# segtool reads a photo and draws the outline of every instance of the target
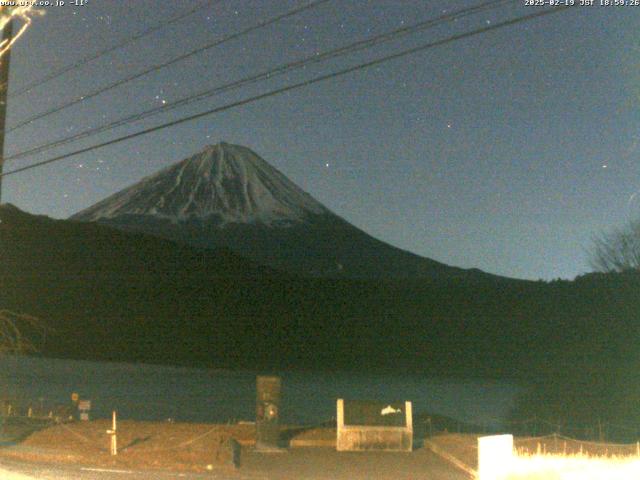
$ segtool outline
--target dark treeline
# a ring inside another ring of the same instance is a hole
[[[152,237],[118,232],[97,224],[82,224],[31,216],[7,206],[0,208],[0,307],[39,317],[50,327],[41,353],[55,357],[153,362],[157,363],[258,369],[279,368],[383,370],[422,372],[426,375],[516,379],[531,385],[513,415],[520,419],[530,415],[573,422],[639,420],[640,380],[636,369],[639,365],[640,274],[591,274],[572,281],[532,282],[479,276],[476,280],[391,280],[304,279],[262,267],[226,251],[207,251],[182,246]]]

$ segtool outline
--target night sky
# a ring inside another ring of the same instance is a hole
[[[475,267],[501,275],[532,279],[572,278],[589,270],[587,250],[594,235],[640,216],[640,145],[640,6],[580,7],[452,43],[331,80],[5,178],[2,198],[29,212],[64,218],[164,167],[222,140],[248,146],[337,214],[376,237],[394,245],[454,266]],[[308,2],[296,0],[180,1],[143,0],[89,0],[85,6],[48,7],[12,51],[8,122],[10,126],[120,79]],[[227,43],[11,132],[7,138],[6,155],[12,154],[264,70],[274,66],[478,3],[469,1],[330,1],[306,12]],[[540,9],[520,0],[481,14],[197,103],[26,159],[6,163],[4,172],[50,157],[364,61]],[[191,9],[200,2],[204,5],[198,13],[17,97],[14,93],[49,73]]]

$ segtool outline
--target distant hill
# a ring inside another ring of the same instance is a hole
[[[222,142],[206,148],[202,151],[132,185],[71,217],[73,220],[104,223],[121,229],[148,233],[198,247],[213,248],[225,247],[260,263],[302,275],[338,278],[418,278],[489,277],[486,273],[448,266],[394,247],[372,237],[333,213],[301,189],[250,149]]]
[[[265,287],[280,274],[224,250],[199,250],[150,236],[121,232],[96,224],[81,224],[29,215],[10,205],[0,206],[0,279],[0,303],[3,307],[39,316],[52,327],[44,352],[53,355],[101,359],[125,359],[154,361],[159,363],[204,362],[208,360],[202,349],[215,352],[216,342],[207,345],[215,336],[221,343],[235,325],[229,324],[234,312],[251,312]]]
[[[0,306],[41,317],[53,328],[44,350],[49,355],[97,359],[141,360],[170,364],[180,363],[237,366],[274,365],[322,369],[356,367],[431,369],[445,374],[469,369],[468,358],[483,360],[473,371],[491,371],[504,353],[498,350],[506,343],[501,337],[516,326],[511,319],[511,306],[529,282],[497,280],[486,277],[394,281],[304,278],[260,266],[226,250],[198,249],[148,235],[124,232],[96,223],[82,223],[29,215],[9,205],[0,207],[0,279]],[[483,348],[496,340],[497,353]]]
[[[387,372],[398,375],[411,370],[442,377],[465,376],[519,379],[533,386],[519,402],[516,418],[566,419],[577,424],[603,420],[622,422],[634,417],[640,427],[640,384],[635,377],[640,360],[640,274],[591,274],[569,282],[525,282],[492,277],[370,280],[300,277],[264,267],[224,250],[197,249],[148,235],[123,232],[100,224],[75,222],[30,215],[8,205],[0,206],[0,307],[41,317],[50,328],[42,353],[56,357],[154,362],[165,364],[200,365],[261,370],[299,368],[322,370],[350,369]]]

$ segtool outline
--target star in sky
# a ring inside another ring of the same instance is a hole
[[[638,117],[638,36],[640,16],[620,9],[577,9],[483,34],[245,106],[113,146],[7,179],[3,186],[3,199],[31,212],[64,218],[148,175],[223,139],[251,148],[336,213],[388,243],[452,265],[479,268],[497,274],[528,278],[569,278],[585,271],[584,251],[589,238],[600,231],[627,221],[625,204],[638,205],[638,196],[628,197],[640,184]],[[150,76],[11,133],[6,144],[9,154],[92,127],[156,106],[168,104],[177,96],[212,87],[316,53],[441,15],[468,4],[410,1],[402,2],[344,2],[331,11],[328,4],[236,40],[185,63]],[[195,15],[154,33],[153,42],[137,42],[9,103],[9,123],[21,120],[129,74],[284,12],[283,1],[258,1],[259,13],[212,1]],[[26,79],[33,80],[183,12],[187,2],[138,1],[134,2],[97,2],[76,10],[50,9],[37,21],[12,53],[13,88]],[[348,56],[343,65],[352,65],[473,27],[481,28],[529,11],[517,2],[490,15],[485,13]],[[222,105],[268,89],[277,83],[273,80],[205,102]],[[382,199],[399,214],[392,224],[369,207]],[[162,113],[167,122],[203,110],[203,103]],[[155,124],[156,118],[120,127],[117,134],[125,135]],[[278,78],[281,85],[312,76],[320,67]],[[344,66],[337,61],[323,67],[326,73]],[[338,164],[343,175],[331,175]]]

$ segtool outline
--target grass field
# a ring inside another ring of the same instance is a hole
[[[255,444],[255,424],[218,425],[214,424],[167,422],[149,422],[125,420],[118,422],[117,439],[119,455],[110,456],[110,436],[106,433],[111,427],[111,420],[98,420],[89,422],[74,422],[66,424],[16,427],[6,430],[7,439],[19,443],[13,447],[0,450],[0,454],[28,460],[94,465],[106,467],[126,467],[142,469],[160,469],[203,472],[211,467],[232,466],[233,461],[229,443],[230,439],[245,447]],[[310,446],[335,447],[336,428],[312,428],[283,426],[280,433],[283,446]]]
[[[15,430],[18,446],[2,449],[1,454],[28,460],[127,468],[203,472],[212,468],[233,468],[233,454],[229,447],[230,438],[247,447],[255,443],[255,426],[251,424],[219,425],[190,423],[122,421],[118,423],[118,442],[119,454],[116,458],[109,454],[109,438],[110,421],[99,420],[47,426],[31,425],[21,432],[18,424],[8,425],[7,434]],[[514,456],[503,460],[509,464],[510,475],[503,480],[616,480],[640,478],[640,444],[620,445],[580,441],[556,435],[542,437],[514,438]],[[478,434],[440,434],[428,439],[425,444],[447,461],[455,470],[468,476],[478,471]],[[335,451],[335,428],[311,428],[283,426],[280,434],[284,444],[294,447],[318,447]]]

